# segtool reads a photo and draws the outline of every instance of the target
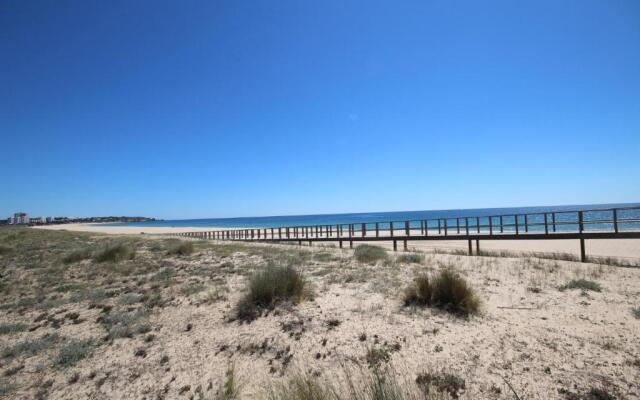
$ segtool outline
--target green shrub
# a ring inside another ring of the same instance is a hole
[[[58,355],[54,358],[53,362],[56,367],[63,368],[67,368],[73,366],[83,359],[89,356],[93,348],[93,344],[92,340],[71,340],[60,349]]]
[[[405,292],[404,301],[404,305],[431,306],[456,314],[465,315],[476,314],[479,310],[480,306],[480,302],[472,287],[467,283],[465,279],[451,269],[448,268],[441,271],[433,277],[423,274],[417,277],[415,283],[408,288]]]
[[[574,279],[559,288],[560,291],[564,291],[568,289],[577,289],[588,290],[597,292],[601,292],[602,288],[600,284],[596,282],[584,279]]]
[[[354,255],[355,259],[359,262],[366,263],[375,263],[379,260],[383,260],[387,258],[387,254],[385,249],[381,247],[372,245],[362,244],[355,248]]]
[[[289,301],[297,303],[312,295],[307,282],[300,272],[292,267],[269,266],[265,269],[257,272],[250,277],[248,285],[248,292],[244,298],[240,301],[237,307],[237,317],[242,320],[252,320],[256,318],[261,310],[271,308],[281,301]]]
[[[170,247],[167,252],[167,255],[175,255],[184,256],[192,254],[195,250],[194,243],[189,241],[185,241],[176,244]]]
[[[134,259],[135,255],[135,251],[130,245],[123,243],[116,243],[118,244],[113,244],[106,247],[102,250],[94,257],[97,262],[117,262],[125,260],[130,260]]]
[[[631,309],[632,315],[634,315],[635,318],[640,319],[640,307],[636,307]]]
[[[425,257],[421,254],[411,253],[413,254],[405,254],[399,255],[396,259],[398,262],[403,263],[419,263],[417,264],[424,262]]]
[[[79,249],[81,250],[76,250],[71,252],[64,256],[62,260],[64,264],[69,264],[78,262],[87,259],[91,258],[91,251],[88,249]]]
[[[0,323],[0,335],[2,335],[21,332],[25,331],[28,327],[29,326],[23,323]]]

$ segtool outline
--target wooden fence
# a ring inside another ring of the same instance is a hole
[[[491,216],[456,217],[415,220],[293,226],[279,227],[233,229],[178,233],[172,235],[224,241],[297,242],[308,242],[310,246],[314,242],[338,242],[341,249],[345,240],[352,249],[353,242],[376,241],[391,241],[396,252],[398,241],[402,241],[405,252],[409,241],[440,240],[468,240],[469,254],[473,254],[472,242],[476,241],[476,250],[479,251],[479,240],[541,240],[576,239],[580,241],[581,261],[586,262],[585,239],[605,239],[640,238],[640,207],[624,207],[601,209],[530,213],[524,214],[507,214]]]

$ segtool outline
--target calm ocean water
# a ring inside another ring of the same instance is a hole
[[[414,220],[428,220],[441,218],[452,219],[463,217],[485,217],[492,216],[534,213],[556,212],[625,207],[640,207],[640,203],[628,203],[624,204],[601,204],[533,207],[444,210],[389,212],[337,214],[255,217],[191,219],[181,220],[171,220],[109,224],[113,226],[157,227],[200,227],[223,228],[231,227],[246,228],[263,228],[293,226],[330,225],[352,223],[366,223]],[[595,212],[585,213],[584,217],[585,221],[612,220],[612,212]],[[625,218],[640,219],[640,210],[630,210],[619,213],[618,218]],[[577,222],[577,213],[571,214],[557,214],[558,221]],[[537,216],[529,219],[528,224],[542,223],[544,216]],[[593,224],[587,229],[609,229],[606,224],[598,225]],[[622,228],[636,228],[640,227],[638,223],[622,224]],[[480,225],[488,224],[488,218],[481,218]],[[511,216],[511,220],[505,219],[504,224],[515,222]],[[565,225],[565,229],[574,229],[575,226]],[[476,223],[470,221],[470,226]]]

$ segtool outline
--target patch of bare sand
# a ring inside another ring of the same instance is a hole
[[[230,321],[234,307],[242,295],[249,272],[265,266],[271,252],[297,252],[301,249],[291,246],[233,246],[231,252],[220,246],[186,257],[162,258],[162,268],[172,267],[176,272],[172,282],[160,287],[167,304],[154,309],[149,318],[153,340],[144,335],[116,339],[96,347],[92,355],[68,370],[40,369],[48,360],[38,356],[25,359],[25,373],[18,374],[18,388],[14,398],[32,398],[41,382],[52,381],[48,391],[50,399],[101,398],[186,398],[201,393],[211,397],[222,383],[226,369],[234,364],[243,399],[263,398],[268,388],[301,372],[339,380],[342,368],[368,368],[366,355],[369,348],[382,348],[390,353],[390,365],[412,385],[418,372],[446,370],[464,379],[467,384],[462,399],[513,399],[504,379],[509,381],[521,398],[562,399],[561,390],[580,392],[599,386],[626,398],[639,398],[640,321],[633,316],[630,308],[640,306],[640,270],[551,260],[459,256],[429,253],[421,264],[405,264],[392,261],[367,266],[353,261],[351,250],[311,247],[312,256],[300,258],[298,265],[315,289],[315,299],[295,305],[284,305],[249,324]],[[404,288],[410,284],[416,272],[436,270],[447,267],[456,268],[477,291],[483,302],[482,314],[464,320],[433,309],[404,308],[401,299]],[[51,309],[50,314],[78,312],[85,323],[41,328],[2,339],[4,345],[50,332],[73,338],[104,337],[104,329],[95,321],[102,313],[82,302]],[[158,283],[152,279],[130,276],[107,280],[108,287],[124,293]],[[575,278],[590,279],[602,284],[603,292],[559,291],[558,287]],[[41,311],[26,311],[19,315],[2,314],[2,321],[33,321]],[[183,288],[190,283],[203,284],[205,289],[188,295]],[[153,252],[147,249],[136,257],[138,263]],[[69,384],[69,377],[78,372],[78,382]],[[145,349],[145,357],[135,355],[138,349]],[[329,320],[340,321],[336,327],[330,327]]]

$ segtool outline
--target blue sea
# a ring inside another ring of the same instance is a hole
[[[430,228],[437,224],[437,219],[447,219],[450,224],[455,224],[455,219],[469,217],[483,217],[478,221],[474,218],[469,223],[472,227],[479,222],[480,226],[487,226],[490,216],[511,215],[520,214],[519,223],[523,223],[523,214],[542,213],[557,213],[557,221],[561,224],[564,220],[565,226],[559,226],[560,230],[574,229],[577,221],[577,213],[571,213],[567,211],[593,210],[619,208],[639,207],[640,203],[627,203],[623,204],[604,204],[503,208],[412,211],[403,211],[359,213],[303,215],[227,218],[213,218],[153,221],[109,224],[113,226],[162,227],[259,228],[346,224],[352,223],[359,224],[365,223],[369,228],[376,222],[387,223],[393,221],[412,221],[411,228],[420,227],[420,221],[431,220],[428,224]],[[597,229],[610,229],[609,224],[595,224],[600,220],[612,220],[612,211],[584,212],[584,222],[592,222],[586,226],[586,230]],[[620,229],[640,229],[640,208],[632,210],[623,210],[618,213],[618,217],[621,221]],[[541,214],[529,217],[528,223],[533,225],[532,230],[539,230],[545,216]],[[504,224],[514,224],[514,217],[504,217]],[[626,219],[634,222],[624,223]]]

